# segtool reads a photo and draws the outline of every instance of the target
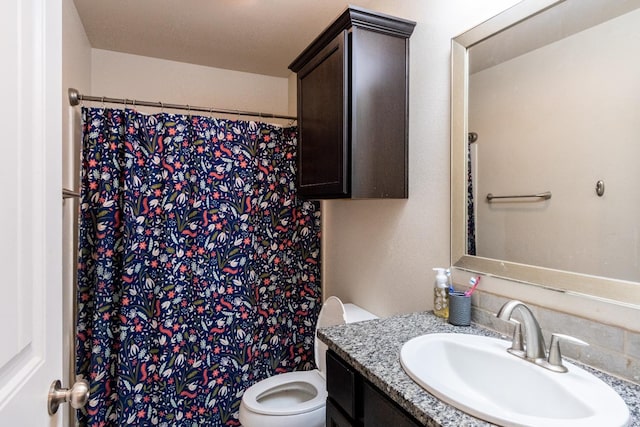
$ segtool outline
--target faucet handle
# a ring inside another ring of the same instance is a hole
[[[552,370],[558,372],[567,372],[568,370],[562,363],[562,358],[559,344],[561,340],[567,342],[581,346],[586,346],[590,345],[586,342],[577,338],[568,335],[556,333],[553,333],[551,339],[549,347],[548,363],[547,367]]]
[[[513,332],[512,345],[508,350],[511,353],[521,356],[525,354],[523,342],[522,331],[522,327],[520,322],[511,318],[510,323],[513,323],[515,327]]]

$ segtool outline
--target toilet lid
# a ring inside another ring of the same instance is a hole
[[[242,398],[242,404],[250,411],[254,413],[275,416],[303,414],[322,408],[325,404],[327,396],[325,380],[316,369],[309,371],[297,371],[275,375],[264,380],[258,382],[246,390]],[[293,397],[287,401],[279,400],[278,395],[298,396],[298,398]]]
[[[324,303],[319,314],[316,329],[318,328],[346,324],[346,319],[345,309],[341,300],[334,296],[330,296]],[[317,338],[317,333],[316,333],[314,349],[314,356],[317,367],[323,377],[326,373],[325,366],[327,345]]]

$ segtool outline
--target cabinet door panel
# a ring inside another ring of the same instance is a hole
[[[348,130],[345,114],[348,110],[347,98],[348,81],[346,69],[348,50],[347,42],[348,32],[343,31],[298,72],[298,115],[299,119],[298,164],[298,191],[301,196],[311,197],[318,195],[337,197],[347,197],[349,192]]]
[[[357,418],[357,413],[356,400],[357,386],[356,382],[357,374],[347,365],[331,352],[327,352],[326,360],[327,382],[327,391],[329,395],[346,413],[350,418]]]
[[[408,122],[408,89],[407,38],[395,37],[366,29],[354,28],[352,32],[352,41],[353,47],[351,65],[353,71],[351,108],[352,120],[351,150],[352,162],[352,174],[351,197],[356,198],[408,198]]]
[[[337,406],[334,405],[332,401],[328,398],[326,408],[326,427],[355,427],[353,423],[339,410]]]
[[[369,427],[419,427],[421,426],[401,409],[384,396],[379,391],[369,384],[365,382],[363,386],[364,416],[364,426]]]

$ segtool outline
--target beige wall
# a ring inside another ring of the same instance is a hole
[[[479,161],[476,168],[477,252],[479,256],[640,282],[640,192],[635,190],[640,178],[637,162],[640,157],[640,146],[637,142],[637,125],[640,121],[640,97],[636,96],[640,88],[640,58],[628,54],[638,48],[640,14],[639,10],[472,75],[470,81],[469,128],[481,136],[475,147]],[[552,190],[552,200],[524,203],[486,203],[485,194],[528,194]],[[605,181],[605,197],[596,196],[595,185],[600,178]]]
[[[264,112],[278,114],[287,114],[289,109],[288,86],[288,79],[220,69],[98,49],[92,49],[92,95],[186,104],[224,109]],[[139,108],[143,111],[153,111],[149,108]]]
[[[515,0],[476,1],[472,0],[437,1],[390,1],[378,0],[367,6],[372,9],[392,15],[418,21],[410,43],[409,199],[405,200],[351,200],[323,202],[323,278],[325,296],[335,295],[346,301],[353,302],[380,316],[431,309],[433,300],[433,267],[447,267],[450,263],[450,186],[449,181],[450,159],[450,54],[451,38],[478,24],[513,4]]]
[[[91,86],[91,48],[72,0],[63,0],[62,35],[62,112],[62,159],[63,187],[74,190],[78,189],[78,161],[80,154],[81,133],[79,108],[69,106],[67,91],[70,86],[82,92],[89,91]],[[77,202],[68,198],[63,204],[62,256],[63,260],[63,302],[64,306],[63,333],[64,354],[68,354],[72,357],[64,362],[62,383],[66,386],[73,383],[74,375],[73,361],[74,355],[74,316],[73,307],[76,296],[75,291],[76,246]],[[62,405],[64,425],[75,425],[69,421],[69,405]]]
[[[84,29],[72,0],[63,0],[63,80],[62,84],[63,96],[63,109],[64,115],[63,126],[63,157],[65,164],[63,171],[63,186],[70,188],[75,188],[77,181],[76,169],[73,168],[74,162],[69,160],[79,159],[79,153],[70,142],[78,142],[81,134],[81,129],[77,125],[79,118],[79,109],[70,106],[67,94],[68,88],[72,87],[78,89],[82,94],[91,90],[91,47],[85,33]]]
[[[409,171],[410,197],[406,200],[323,201],[323,277],[325,296],[336,295],[348,302],[354,302],[380,316],[432,309],[433,267],[449,265],[450,239],[450,131],[450,39],[513,4],[517,0],[456,0],[440,1],[404,0],[394,1],[376,0],[366,6],[381,12],[414,20],[418,23],[411,40]],[[64,87],[70,85],[90,94],[236,109],[254,109],[277,113],[295,113],[295,78],[284,79],[241,73],[93,49],[89,46],[71,0],[65,0]],[[483,291],[476,293],[476,301],[486,294],[489,304],[475,303],[484,308],[489,320],[496,308],[491,294],[514,297],[559,311],[579,312],[580,316],[604,323],[624,324],[637,317],[637,310],[602,303],[598,301],[486,277],[482,283]],[[603,353],[603,363],[613,360],[626,361],[627,371],[638,366],[616,356],[624,351],[637,362],[636,336],[624,331],[626,338],[620,348],[607,348]],[[468,281],[469,274],[458,272],[454,276],[459,283]],[[65,124],[65,141],[69,144],[69,120]],[[64,185],[70,185],[72,173],[66,172]],[[77,157],[67,149],[65,159]],[[73,269],[73,256],[65,264]]]
[[[325,296],[335,295],[347,302],[353,302],[380,316],[432,309],[433,267],[450,265],[450,39],[487,19],[515,2],[511,0],[478,2],[473,0],[439,1],[409,1],[389,2],[377,0],[370,7],[385,13],[418,21],[418,25],[411,39],[409,171],[410,192],[408,200],[339,200],[323,202],[323,279]],[[473,300],[475,322],[506,332],[494,315],[507,299],[520,299],[534,308],[547,337],[550,332],[562,332],[574,335],[593,344],[585,350],[568,349],[567,354],[583,362],[636,382],[640,380],[640,349],[638,345],[638,307],[612,303],[571,293],[561,293],[536,286],[485,276]],[[452,275],[457,286],[467,283],[472,274],[456,269]],[[602,340],[603,334],[615,338]]]

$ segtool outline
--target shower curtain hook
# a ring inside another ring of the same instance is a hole
[[[106,108],[105,101],[105,97],[103,96],[102,95],[101,100],[102,108]]]
[[[159,102],[161,108],[161,112],[163,113],[165,112],[164,109],[164,104],[163,102]]]
[[[189,104],[187,104],[188,118],[191,118],[191,111],[190,107],[191,108]]]

